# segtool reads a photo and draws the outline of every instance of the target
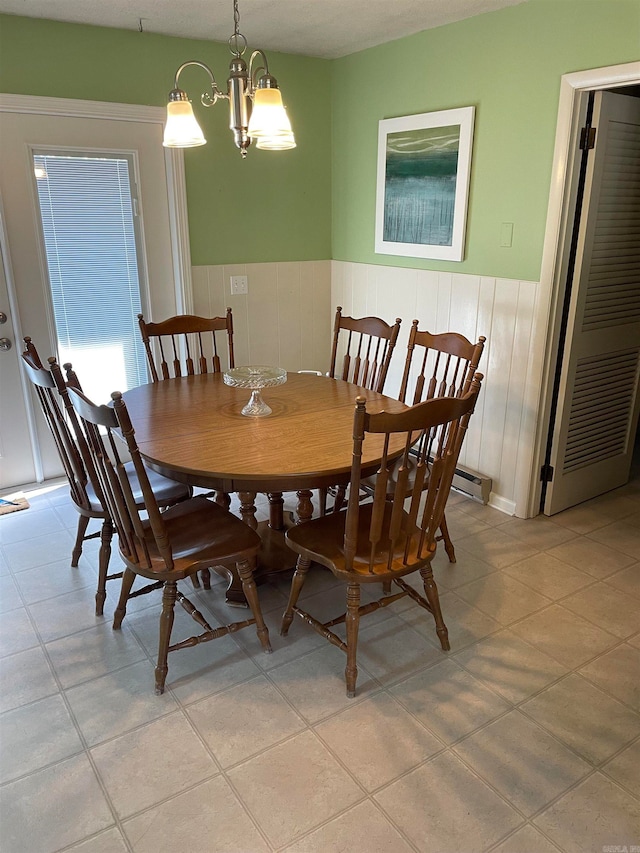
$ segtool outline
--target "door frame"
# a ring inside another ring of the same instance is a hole
[[[581,126],[583,95],[590,91],[640,84],[640,61],[628,63],[566,74],[561,77],[558,113],[550,192],[543,249],[537,317],[536,323],[543,331],[544,350],[542,354],[541,377],[531,465],[527,485],[523,482],[521,500],[526,503],[526,518],[539,515],[542,488],[540,473],[545,459],[563,304],[566,284],[565,277],[573,220],[576,188],[575,181],[575,142]]]
[[[185,172],[183,150],[164,148],[164,160],[168,194],[169,220],[177,313],[193,313],[193,299]],[[0,93],[0,113],[17,113],[64,117],[126,121],[164,125],[166,114],[164,108],[138,105]],[[11,259],[0,198],[0,247],[12,317],[12,331],[16,348],[22,345],[22,329],[11,263]],[[23,399],[28,421],[35,474],[37,482],[44,481],[43,468],[38,444],[33,400],[23,371],[19,371]]]

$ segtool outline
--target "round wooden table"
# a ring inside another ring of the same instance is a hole
[[[345,484],[349,481],[353,446],[352,429],[356,396],[365,397],[368,411],[400,412],[407,407],[398,401],[340,380],[316,375],[289,373],[285,384],[264,390],[263,395],[273,413],[265,417],[246,417],[239,413],[248,400],[248,390],[226,386],[220,373],[170,379],[134,388],[123,395],[133,423],[139,449],[149,467],[178,481],[218,491],[220,503],[229,503],[228,493],[238,493],[243,520],[259,531],[264,542],[256,578],[292,568],[293,556],[284,542],[283,492],[297,491],[297,523],[313,517],[312,489]],[[381,456],[382,438],[368,434],[363,446],[362,468],[365,474],[374,472]],[[270,507],[269,521],[258,526],[254,501],[256,493],[267,493]],[[244,598],[233,582],[227,593],[227,601],[242,603]]]

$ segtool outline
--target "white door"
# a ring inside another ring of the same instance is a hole
[[[583,208],[578,236],[574,280],[551,457],[553,476],[547,490],[544,511],[548,516],[623,484],[628,480],[640,404],[640,98],[605,92],[596,92],[592,125],[596,130],[595,147],[588,158]]]
[[[190,269],[188,253],[182,160],[162,147],[162,111],[150,108],[62,101],[58,99],[21,99],[3,95],[0,99],[1,118],[0,123],[0,192],[5,220],[6,246],[12,277],[15,324],[22,334],[31,336],[42,357],[57,354],[46,259],[43,247],[33,160],[34,150],[55,149],[133,154],[137,167],[139,213],[142,221],[141,293],[149,317],[159,319],[188,310],[190,302]],[[6,405],[5,388],[17,389],[22,384],[18,372],[21,340],[15,340],[2,365],[3,403],[0,409],[0,437],[12,446],[0,469],[0,488],[4,489],[41,477],[54,477],[62,473],[49,431],[35,406],[35,419],[41,466],[33,466],[34,450],[29,432],[23,425],[28,421],[29,399],[12,392],[11,406]],[[74,364],[82,381],[82,365]],[[4,462],[11,455],[11,465]]]

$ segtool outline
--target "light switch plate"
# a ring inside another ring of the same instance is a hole
[[[237,276],[230,276],[231,286],[231,294],[234,295],[248,294],[248,277],[243,275]]]

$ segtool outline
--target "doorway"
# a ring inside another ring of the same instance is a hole
[[[572,234],[581,176],[580,136],[586,120],[589,93],[605,90],[623,91],[627,87],[640,87],[640,61],[623,65],[564,75],[561,81],[561,86],[552,181],[541,272],[540,322],[547,330],[541,381],[541,394],[533,452],[533,466],[530,483],[527,516],[535,516],[540,512],[544,478],[550,474],[548,470],[549,430],[554,414],[554,394],[558,394],[557,377],[562,370],[561,358],[562,354],[561,339],[564,332],[566,285],[569,277],[572,248]],[[628,445],[633,446],[633,432],[627,436]],[[566,397],[561,393],[557,400],[562,405]]]
[[[49,432],[22,374],[19,357],[23,334],[31,336],[42,356],[59,355],[46,256],[37,210],[37,191],[32,152],[55,149],[68,151],[132,152],[139,165],[137,195],[142,226],[141,287],[145,309],[152,320],[191,310],[191,283],[182,152],[162,148],[163,109],[0,94],[0,143],[3,153],[0,169],[0,193],[4,215],[2,238],[3,277],[7,287],[6,303],[0,309],[7,317],[2,336],[11,340],[10,358],[3,359],[3,385],[6,374],[11,374],[12,399],[0,408],[0,433],[2,440],[0,463],[0,487],[4,489],[61,475],[61,467]],[[15,424],[34,423],[32,432]],[[82,382],[82,364],[74,364]]]

